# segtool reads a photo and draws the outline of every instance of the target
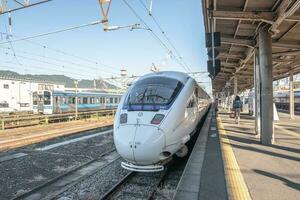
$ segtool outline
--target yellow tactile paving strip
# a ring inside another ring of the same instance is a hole
[[[246,184],[243,177],[233,151],[230,144],[230,140],[228,139],[227,134],[222,123],[221,117],[220,119],[218,116],[217,120],[219,132],[222,154],[224,165],[225,175],[228,194],[228,199],[231,200],[251,200],[251,197]]]

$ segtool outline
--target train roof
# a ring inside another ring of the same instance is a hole
[[[190,77],[188,74],[182,72],[172,71],[161,71],[159,72],[151,73],[143,76],[138,80],[140,80],[151,77],[167,77],[175,79],[185,84]]]
[[[274,97],[289,97],[289,91],[284,91],[286,92],[276,92],[274,93]],[[300,91],[294,91],[294,95],[295,97],[299,97],[300,95]]]
[[[77,95],[80,96],[122,96],[122,94],[108,93],[104,93],[88,92],[78,92]],[[57,96],[61,95],[66,96],[72,96],[76,93],[75,92],[69,91],[53,91],[53,95]]]

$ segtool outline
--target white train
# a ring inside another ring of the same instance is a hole
[[[150,172],[160,171],[164,169],[164,164],[168,162],[174,154],[180,157],[187,155],[188,151],[186,144],[188,142],[195,131],[197,124],[206,112],[210,103],[210,98],[207,94],[196,82],[193,78],[184,73],[178,72],[165,71],[163,72],[153,73],[143,76],[131,86],[123,96],[118,107],[114,123],[114,142],[118,153],[128,162],[122,162],[122,167],[131,171]]]

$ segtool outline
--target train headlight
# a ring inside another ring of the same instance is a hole
[[[127,113],[124,113],[120,115],[120,124],[128,123],[127,122]]]
[[[160,114],[156,114],[151,121],[151,124],[155,124],[156,125],[160,124],[163,119],[165,116],[166,115]]]

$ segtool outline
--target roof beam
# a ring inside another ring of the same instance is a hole
[[[240,39],[225,37],[221,37],[221,43],[227,44],[231,44],[239,46],[244,46],[253,48],[255,44],[255,41],[253,40],[244,39]]]
[[[272,56],[292,56],[299,55],[300,54],[300,50],[295,50],[293,51],[288,51],[280,52],[272,53]]]
[[[213,18],[218,19],[236,20],[255,21],[264,21],[268,22],[273,21],[274,15],[274,13],[272,12],[263,12],[245,11],[223,11],[217,10],[219,11],[211,11],[212,13]]]
[[[287,44],[285,40],[285,43],[279,42],[274,42],[272,43],[272,47],[278,48],[289,49],[293,49],[300,50],[300,46],[299,44],[295,44],[294,42],[294,44],[288,43]]]
[[[299,14],[297,15],[293,15],[284,19],[286,21],[293,21],[297,22],[300,21],[300,15]]]
[[[244,57],[242,53],[237,54],[227,53],[220,53],[219,57],[231,59],[242,59]]]
[[[300,0],[296,0],[293,4],[294,5],[290,6],[292,2],[291,0],[284,0],[286,1],[282,1],[282,2],[278,8],[276,12],[277,16],[278,16],[275,21],[270,28],[270,31],[276,34],[280,32],[278,29],[278,28],[283,21],[288,17],[293,15],[298,9],[300,6]]]

